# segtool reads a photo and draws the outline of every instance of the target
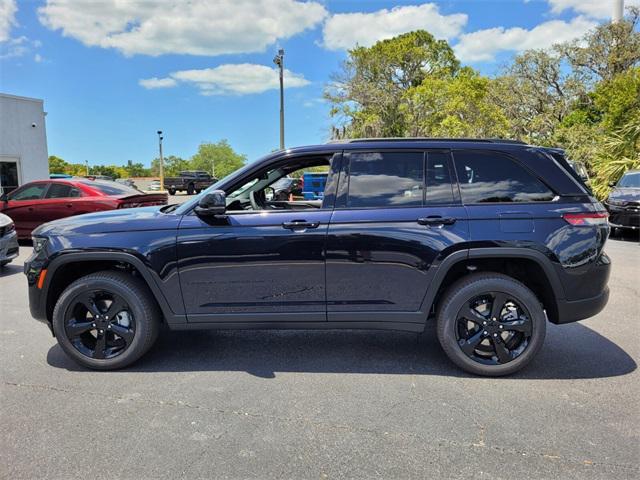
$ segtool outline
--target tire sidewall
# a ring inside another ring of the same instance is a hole
[[[459,282],[451,287],[438,314],[438,337],[443,348],[451,360],[466,371],[487,376],[498,376],[510,374],[521,369],[533,359],[543,344],[546,333],[546,315],[537,297],[526,287],[517,281],[505,276],[479,278],[475,281]],[[489,292],[501,292],[511,297],[528,311],[532,324],[532,333],[529,344],[524,352],[517,358],[503,365],[484,365],[469,358],[458,345],[456,337],[456,326],[458,314],[464,303],[473,298]]]
[[[109,369],[120,368],[129,364],[136,360],[144,353],[145,339],[148,334],[150,320],[133,290],[128,289],[118,281],[107,278],[81,278],[69,286],[63,293],[56,304],[53,315],[52,324],[55,335],[60,345],[66,353],[79,363],[94,369]],[[103,290],[114,293],[122,297],[128,305],[134,317],[135,327],[135,334],[132,342],[122,354],[110,359],[96,359],[86,356],[76,349],[67,337],[65,329],[65,317],[68,309],[72,307],[77,297],[88,290]]]

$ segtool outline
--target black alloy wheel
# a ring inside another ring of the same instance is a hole
[[[65,288],[56,303],[52,317],[52,328],[60,346],[68,356],[81,365],[98,370],[110,370],[126,367],[137,360],[149,350],[157,338],[162,318],[162,314],[154,297],[143,280],[127,272],[110,270],[93,273],[78,279]]]
[[[134,338],[136,326],[134,315],[124,299],[115,293],[101,290],[96,290],[83,293],[76,297],[65,315],[65,332],[72,345],[82,354],[93,359],[111,359],[123,353],[131,344]]]
[[[541,302],[529,288],[514,278],[495,272],[480,272],[467,275],[452,284],[446,291],[438,303],[437,314],[437,330],[439,342],[447,355],[456,365],[468,372],[486,376],[499,376],[511,374],[526,366],[535,356],[544,343],[547,318]]]
[[[461,349],[468,357],[477,362],[489,365],[507,364],[522,354],[530,343],[533,327],[529,312],[515,299],[503,292],[489,292],[465,302],[458,312],[456,326],[456,338]]]

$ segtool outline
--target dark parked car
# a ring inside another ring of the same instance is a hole
[[[616,184],[612,184],[613,189],[606,200],[605,205],[610,215],[610,223],[614,230],[636,230],[640,229],[640,170],[630,170],[624,174]]]
[[[202,171],[184,171],[179,173],[179,177],[164,177],[164,188],[168,191],[170,195],[174,195],[178,191],[186,191],[188,195],[192,195],[195,193],[199,193],[217,181],[217,179],[212,178],[209,173]]]
[[[128,186],[109,181],[90,180],[81,178],[63,179],[36,181],[25,184],[0,198],[0,211],[13,218],[19,239],[29,239],[33,229],[44,223],[66,217],[80,215],[86,213],[117,209],[156,205],[167,205],[167,194],[145,194]]]
[[[606,210],[590,194],[563,157],[554,158],[545,148],[504,141],[406,139],[402,140],[362,140],[298,148],[276,152],[233,173],[190,201],[177,205],[100,213],[52,222],[33,231],[35,249],[25,265],[31,314],[49,326],[64,351],[77,362],[93,369],[116,369],[133,363],[151,347],[162,324],[172,330],[272,328],[285,329],[389,329],[422,333],[427,322],[436,321],[438,339],[449,358],[463,369],[478,374],[495,376],[513,373],[529,363],[543,345],[547,321],[562,325],[598,314],[607,302],[610,261],[603,249],[609,233]],[[321,200],[267,200],[266,191],[279,180],[322,165],[330,168]]]

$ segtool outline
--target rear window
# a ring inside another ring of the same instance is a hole
[[[551,201],[555,195],[546,185],[506,155],[496,152],[486,151],[460,150],[454,152],[454,159],[462,197],[464,203],[524,202]]]
[[[88,181],[82,182],[90,187],[95,189],[107,195],[132,195],[139,194],[140,191],[132,187],[114,182],[106,181],[99,181]]]
[[[396,207],[421,206],[423,201],[424,170],[424,155],[420,152],[369,152],[365,153],[351,153],[349,167],[348,207]]]

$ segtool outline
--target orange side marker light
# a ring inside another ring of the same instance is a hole
[[[47,269],[43,269],[40,273],[37,284],[37,288],[40,289],[42,289],[45,279],[47,273]]]

